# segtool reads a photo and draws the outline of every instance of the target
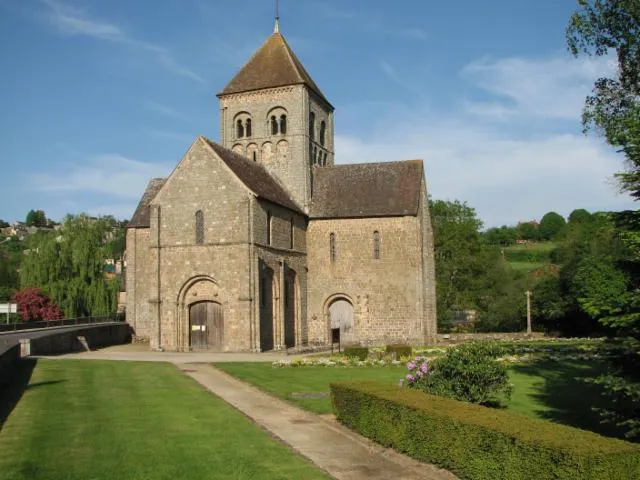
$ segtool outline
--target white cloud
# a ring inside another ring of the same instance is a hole
[[[168,49],[159,45],[139,40],[125,32],[120,26],[98,19],[93,18],[85,12],[57,0],[40,0],[48,7],[47,20],[61,33],[73,36],[85,36],[101,40],[127,45],[154,54],[157,63],[167,70],[177,75],[189,78],[200,83],[207,83],[203,78],[177,61]]]
[[[133,160],[117,154],[102,154],[89,159],[85,165],[70,168],[68,171],[59,173],[40,173],[32,175],[32,188],[43,192],[59,194],[66,196],[73,193],[87,192],[107,195],[115,198],[136,200],[140,198],[150,178],[165,176],[171,171],[172,165],[150,163]]]
[[[575,119],[581,110],[586,95],[591,91],[594,79],[603,75],[610,75],[615,66],[609,57],[574,59],[567,54],[536,60],[517,58],[494,59],[484,58],[470,63],[461,72],[462,78],[482,89],[495,97],[494,104],[515,113],[515,108],[521,114],[557,119]],[[476,105],[469,101],[468,106],[478,114],[484,104]]]
[[[497,98],[468,99],[460,103],[462,108],[436,112],[432,106],[414,105],[399,113],[399,105],[388,105],[385,112],[379,112],[375,117],[384,119],[385,128],[373,124],[366,136],[350,134],[336,136],[336,158],[339,163],[368,162],[423,158],[430,192],[434,198],[468,200],[488,226],[515,223],[520,220],[538,218],[551,209],[565,215],[576,208],[586,208],[593,211],[632,208],[633,203],[628,196],[619,195],[611,180],[614,173],[623,169],[623,158],[611,150],[600,138],[583,136],[577,133],[582,106],[594,80],[611,66],[606,60],[571,61],[554,56],[543,60],[517,59],[480,60],[464,68],[462,78],[480,86]],[[382,63],[382,68],[388,76],[409,90],[413,87],[405,82],[390,65]],[[519,125],[503,122],[518,117]],[[393,118],[393,128],[389,129],[388,118]]]

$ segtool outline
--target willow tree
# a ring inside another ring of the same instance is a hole
[[[105,277],[105,260],[113,256],[113,240],[119,236],[119,225],[112,217],[92,218],[85,215],[69,216],[65,218],[62,226],[59,230],[36,236],[29,240],[28,249],[22,263],[20,273],[21,288],[37,287],[46,292],[64,312],[66,317],[71,317],[106,314],[115,311],[118,291],[118,281]]]

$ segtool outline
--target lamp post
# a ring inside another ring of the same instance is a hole
[[[531,317],[531,291],[527,290],[525,294],[527,298],[527,335],[528,335],[532,334]]]

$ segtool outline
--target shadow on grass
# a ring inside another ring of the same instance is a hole
[[[9,381],[4,384],[0,390],[0,432],[1,432],[7,419],[27,389],[38,385],[38,383],[30,386],[29,381],[31,377],[37,361],[36,359],[27,358],[20,361],[16,364],[16,369]],[[51,383],[53,382],[39,382],[39,384]]]
[[[605,407],[610,405],[608,398],[602,395],[603,391],[600,386],[586,383],[582,379],[597,376],[605,371],[605,365],[597,363],[563,362],[542,361],[514,366],[513,371],[533,378],[537,377],[544,380],[536,384],[535,391],[530,397],[533,404],[532,413],[539,418],[591,431],[606,436],[625,439],[623,431],[614,425],[601,423],[599,413],[594,411],[592,407]]]

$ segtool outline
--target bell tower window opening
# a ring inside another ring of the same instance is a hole
[[[246,120],[246,124],[245,131],[246,137],[251,137],[252,135],[252,122],[250,118]]]
[[[325,121],[322,121],[320,125],[320,132],[319,136],[320,143],[323,147],[325,145],[325,141],[326,125]]]
[[[236,137],[239,138],[243,138],[244,136],[244,132],[245,132],[242,121],[241,119],[238,119],[236,123]]]
[[[329,238],[330,259],[331,263],[335,263],[336,257],[336,237],[335,233],[330,233]]]
[[[202,211],[198,210],[195,215],[195,241],[196,245],[204,245],[204,216]]]
[[[277,120],[275,116],[271,116],[270,120],[271,130],[271,134],[273,135],[277,135],[278,133],[278,124]]]
[[[253,151],[252,156],[254,162],[258,161],[257,160],[257,152],[255,151]]]
[[[373,253],[376,260],[380,259],[380,235],[379,231],[374,231],[373,235],[374,251]]]
[[[280,116],[280,134],[285,135],[287,132],[287,118],[284,114]]]

